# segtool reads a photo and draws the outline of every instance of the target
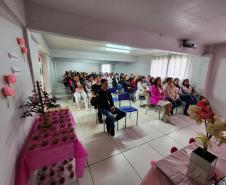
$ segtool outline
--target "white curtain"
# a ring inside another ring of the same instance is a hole
[[[192,60],[192,56],[180,55],[172,55],[169,60],[167,75],[169,77],[177,78],[181,79],[185,79],[190,77],[191,68]]]
[[[167,56],[162,56],[158,57],[153,57],[151,61],[151,64],[150,75],[154,77],[158,77],[165,78],[167,74],[167,69],[169,57]]]
[[[160,77],[163,79],[167,77],[179,78],[180,79],[185,79],[190,77],[192,61],[192,56],[182,55],[172,55],[170,56],[164,56],[156,57],[152,58],[151,63],[150,75],[154,77]]]

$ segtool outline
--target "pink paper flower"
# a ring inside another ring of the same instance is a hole
[[[177,146],[176,148],[175,146],[171,148],[171,153],[173,153],[177,151],[178,151]]]
[[[153,167],[157,167],[157,161],[153,160],[151,162],[151,166]]]
[[[16,91],[11,87],[10,86],[6,86],[2,88],[2,92],[5,97],[11,96],[15,96],[16,95]]]
[[[16,83],[16,76],[13,74],[9,74],[5,76],[5,79],[8,84],[12,84]]]
[[[196,141],[195,140],[194,138],[190,138],[189,143],[190,144]]]

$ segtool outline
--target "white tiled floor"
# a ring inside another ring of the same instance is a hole
[[[152,147],[157,151],[164,157],[168,156],[170,153],[171,147],[175,146],[176,147],[179,149],[180,148],[182,148],[182,145],[177,142],[179,141],[176,141],[165,135],[166,136],[163,136],[154,140],[149,142],[148,144]]]
[[[150,167],[150,160],[157,160],[170,154],[170,150],[173,145],[180,148],[188,144],[190,138],[195,136],[198,132],[202,131],[202,127],[194,125],[194,124],[189,117],[186,117],[181,114],[178,114],[171,119],[174,125],[168,124],[158,120],[158,113],[151,111],[145,114],[145,109],[138,106],[139,102],[133,106],[139,107],[139,122],[138,126],[135,125],[136,115],[132,113],[131,118],[128,117],[127,129],[124,128],[124,120],[120,120],[120,128],[114,138],[103,132],[103,124],[96,124],[96,115],[95,110],[85,111],[86,110],[77,111],[76,106],[72,106],[72,100],[65,99],[61,102],[61,105],[69,107],[73,113],[77,125],[76,128],[76,133],[88,151],[88,165],[85,170],[85,175],[80,181],[79,185],[139,185],[142,179],[145,175]]]
[[[142,145],[133,149],[126,151],[124,154],[127,159],[137,172],[142,179],[146,174],[147,172],[150,168],[150,161],[153,160],[158,160],[162,158],[162,156],[149,145],[145,143],[145,144]]]

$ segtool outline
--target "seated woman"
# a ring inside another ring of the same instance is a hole
[[[164,91],[166,95],[166,99],[170,102],[172,103],[172,108],[170,113],[173,114],[173,110],[178,106],[182,105],[182,102],[179,97],[177,88],[176,87],[173,82],[173,78],[169,77],[171,78],[167,78],[166,83],[164,90]]]
[[[170,118],[171,114],[170,113],[172,106],[172,104],[168,101],[166,99],[166,95],[165,97],[164,91],[162,87],[161,77],[157,77],[154,82],[154,85],[151,86],[150,91],[151,96],[150,99],[150,103],[153,107],[154,106],[158,105],[165,108],[165,112],[162,118],[163,121],[168,123],[170,122]]]
[[[119,81],[120,83],[120,79],[117,72],[113,77],[112,80],[112,84],[113,88],[114,88],[118,89]]]
[[[191,99],[189,95],[184,95],[186,94],[181,93],[181,88],[179,84],[179,79],[177,78],[174,79],[174,84],[177,89],[177,92],[180,98],[180,101],[181,99],[184,103],[185,101],[184,114],[184,115],[189,116],[187,112],[188,109],[191,104]]]
[[[150,77],[149,82],[150,87],[151,86],[154,85],[155,78],[154,77]]]
[[[181,89],[181,93],[182,95],[186,95],[190,97],[191,105],[197,104],[197,99],[195,95],[195,91],[193,87],[190,85],[189,80],[190,79],[185,79],[182,84]]]
[[[90,100],[92,96],[92,91],[91,93],[92,89],[93,81],[93,77],[94,76],[90,75],[88,76],[87,77],[87,78],[85,82],[85,86],[86,88],[85,90],[87,93]]]
[[[135,77],[132,73],[130,80],[129,79],[130,83],[130,91],[129,91],[131,94],[132,101],[135,101],[136,99],[135,92],[136,94],[137,86],[137,80],[136,75]]]
[[[147,102],[148,105],[150,94],[149,89],[146,83],[146,78],[144,77],[140,79],[139,78],[137,85],[137,95],[140,96],[144,96]]]
[[[88,99],[87,95],[85,91],[84,85],[80,82],[80,80],[78,76],[74,76],[73,81],[74,79],[74,95],[76,103],[79,109],[80,109],[79,103],[81,99],[81,97],[83,98],[85,105],[86,110],[88,110]]]

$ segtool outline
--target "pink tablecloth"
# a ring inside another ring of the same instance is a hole
[[[141,184],[142,185],[169,185],[173,184],[182,185],[191,185],[193,184],[189,178],[186,175],[187,170],[191,153],[191,152],[199,146],[195,143],[193,143],[178,151],[161,160],[159,160],[156,167],[151,167],[151,168],[143,180]],[[215,172],[217,173],[218,177],[222,177],[226,175],[226,144],[219,147],[213,144],[213,149],[212,147],[211,152],[218,156],[217,165],[216,163]]]
[[[28,181],[30,174],[35,170],[45,166],[51,165],[58,162],[72,158],[75,158],[76,165],[75,166],[75,170],[76,178],[79,178],[83,176],[85,164],[87,157],[87,153],[86,151],[74,133],[74,129],[73,128],[75,124],[73,117],[67,108],[64,110],[51,112],[47,114],[49,120],[53,126],[47,131],[43,132],[38,129],[38,125],[43,121],[41,117],[37,117],[34,123],[28,138],[22,150],[18,160],[18,168],[17,168],[15,184],[18,185],[26,185]],[[48,144],[44,144],[42,142],[48,142]],[[34,139],[37,135],[39,138]],[[55,143],[53,142],[55,138]]]

